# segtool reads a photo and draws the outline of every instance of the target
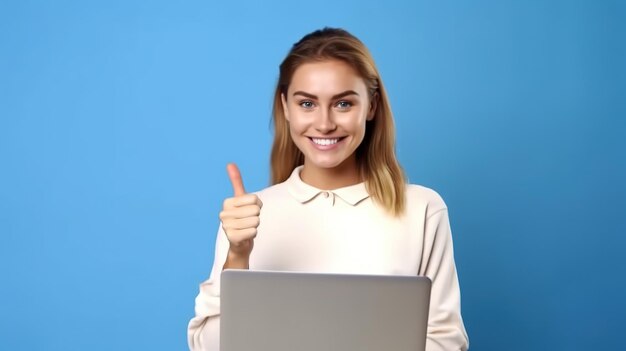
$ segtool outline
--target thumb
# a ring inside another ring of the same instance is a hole
[[[246,193],[243,184],[242,178],[240,172],[238,168],[235,163],[231,163],[227,165],[227,170],[230,181],[233,187],[234,195],[237,196],[245,195]]]

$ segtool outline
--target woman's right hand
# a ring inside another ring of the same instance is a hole
[[[234,192],[234,196],[223,201],[223,208],[219,216],[222,223],[222,227],[229,241],[230,245],[228,255],[223,268],[234,268],[245,269],[249,268],[249,260],[260,221],[260,212],[263,204],[256,194],[246,194],[239,168],[233,163],[227,165],[227,170]]]

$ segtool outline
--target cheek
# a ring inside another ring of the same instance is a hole
[[[308,124],[307,119],[302,116],[296,112],[296,113],[291,112],[293,113],[290,113],[289,128],[292,135],[302,133],[306,131],[308,127],[309,123]]]
[[[342,125],[347,130],[356,134],[364,133],[365,128],[366,124],[366,116],[361,113],[354,113],[356,114],[348,115],[344,116],[343,121],[338,121],[338,123]]]
[[[297,142],[300,139],[298,138],[301,133],[291,122],[289,125],[289,129],[290,135],[293,141]]]
[[[289,125],[289,131],[292,141],[298,145],[299,145],[302,139],[302,135],[305,133],[306,129],[302,128],[301,124],[290,122]]]

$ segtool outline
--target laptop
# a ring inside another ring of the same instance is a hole
[[[407,351],[424,351],[425,347],[431,286],[430,278],[415,276],[381,276],[235,270],[224,270],[221,277],[220,351],[227,351],[358,351],[382,350]]]

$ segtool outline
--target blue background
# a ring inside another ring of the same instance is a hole
[[[233,160],[239,164],[248,190],[258,190],[268,185],[271,96],[279,63],[293,43],[306,33],[326,25],[345,27],[362,39],[372,51],[390,95],[397,122],[399,156],[411,180],[438,190],[449,205],[463,300],[463,314],[473,350],[614,350],[623,348],[626,319],[626,262],[622,259],[626,246],[626,27],[626,7],[623,1],[491,1],[342,2],[330,1],[271,3],[260,1],[142,1],[2,1],[0,13],[0,350],[183,350],[197,288],[210,272],[221,201],[231,193],[224,165]]]

